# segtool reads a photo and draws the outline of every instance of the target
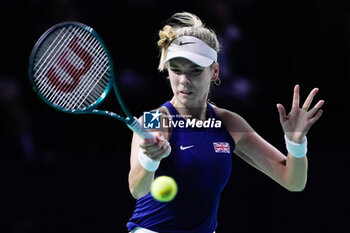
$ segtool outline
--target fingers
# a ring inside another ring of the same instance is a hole
[[[160,132],[156,132],[158,133],[152,133],[154,136],[154,138],[149,138],[141,139],[140,143],[140,147],[145,149],[146,148],[154,146],[158,141],[162,141],[165,140],[163,134]]]
[[[293,98],[292,108],[299,108],[299,104],[300,100],[299,90],[300,88],[298,84],[296,86],[295,84]]]
[[[324,100],[320,100],[308,113],[309,118],[312,118],[319,109],[323,106],[324,102]]]
[[[166,140],[161,132],[159,132],[154,136],[156,136],[156,140],[155,141],[151,139],[142,139],[140,145],[144,154],[148,155],[151,158],[156,160],[161,159],[164,154],[168,151],[170,150],[170,145],[168,141]]]
[[[302,109],[299,108],[300,94],[300,88],[297,84],[294,89],[293,101],[292,105],[292,109],[287,116],[284,108],[281,104],[277,104],[278,112],[279,110],[280,121],[282,125],[284,132],[295,132],[293,138],[296,132],[306,134],[310,127],[322,116],[323,110],[319,109],[324,105],[324,100],[318,101],[312,109],[308,110],[313,102],[315,96],[319,90],[318,88],[314,88],[309,94],[304,103]]]
[[[302,108],[306,110],[306,112],[309,108],[314,98],[314,97],[317,93],[319,89],[318,88],[314,88],[310,93],[304,103]]]
[[[316,104],[308,113],[308,117],[310,120],[310,126],[318,120],[321,116],[323,112],[323,111],[319,109],[323,106],[324,102],[324,100],[321,100],[316,103]],[[318,88],[314,88],[310,93],[306,100],[305,101],[303,107],[306,111],[310,108],[312,102],[319,89]]]
[[[324,100],[321,100],[308,112],[310,120],[309,121],[309,125],[310,123],[309,127],[313,125],[322,115],[323,111],[324,110],[320,109],[323,105],[324,104]]]
[[[153,145],[158,142],[157,141],[156,139],[141,139],[140,143],[140,147],[143,148],[145,148]]]
[[[154,147],[146,149],[143,149],[143,153],[150,157],[151,159],[158,160],[162,159],[170,150],[170,145],[168,141],[165,141],[157,143]]]
[[[314,124],[322,115],[323,111],[321,108],[319,111],[318,109],[318,111],[313,118],[311,118],[309,122],[310,122],[310,126]]]
[[[155,156],[159,154],[163,154],[167,149],[169,145],[169,142],[165,141],[161,142],[159,142],[151,147],[144,148],[143,150],[144,154]]]
[[[280,122],[283,123],[286,119],[287,118],[285,109],[282,104],[277,104],[277,107],[279,112]]]

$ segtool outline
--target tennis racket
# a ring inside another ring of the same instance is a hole
[[[31,53],[29,63],[29,76],[34,91],[40,96],[42,100],[55,109],[68,113],[81,114],[87,113],[103,115],[117,119],[123,122],[133,131],[143,138],[156,138],[151,133],[144,130],[140,124],[137,118],[132,115],[127,108],[122,99],[115,81],[113,65],[111,57],[104,43],[99,35],[90,27],[78,22],[63,22],[52,27],[43,34],[36,43]],[[112,88],[126,117],[117,114],[109,111],[100,110],[96,109],[105,98]]]

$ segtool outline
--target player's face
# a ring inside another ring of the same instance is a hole
[[[184,58],[176,58],[169,61],[168,71],[170,80],[176,103],[189,107],[189,106],[193,106],[197,107],[202,106],[206,103],[210,87],[211,81],[215,80],[215,76],[218,71],[218,67],[214,69],[207,67],[201,67]]]

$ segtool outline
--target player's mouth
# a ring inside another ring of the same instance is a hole
[[[182,90],[184,91],[180,91],[181,94],[185,96],[191,96],[189,95],[193,94],[193,92],[186,90]]]

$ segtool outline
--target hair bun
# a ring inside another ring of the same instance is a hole
[[[159,36],[160,38],[158,42],[158,46],[165,47],[167,47],[170,43],[176,36],[176,34],[174,30],[171,26],[167,25],[166,26],[165,25],[161,31],[159,31]]]

